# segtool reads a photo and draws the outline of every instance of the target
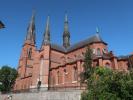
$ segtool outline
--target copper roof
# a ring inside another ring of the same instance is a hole
[[[90,37],[87,39],[79,42],[75,44],[70,46],[69,48],[65,48],[62,46],[55,44],[51,44],[51,48],[55,50],[60,51],[64,53],[70,52],[74,50],[85,46],[92,43],[100,43],[100,42],[105,44],[106,45],[108,44],[104,42],[101,38],[99,34],[95,34],[94,36]]]

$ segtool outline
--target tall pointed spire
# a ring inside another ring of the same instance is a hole
[[[42,45],[45,45],[50,43],[50,17],[49,16],[47,17],[46,28],[44,34],[43,42]]]
[[[31,19],[31,20],[27,29],[27,34],[25,39],[25,43],[35,44],[36,40],[35,42],[35,36],[36,38],[35,33],[35,12],[33,12]]]
[[[70,46],[70,33],[68,27],[68,17],[66,12],[65,17],[64,27],[63,38],[63,45],[66,49],[67,48]]]

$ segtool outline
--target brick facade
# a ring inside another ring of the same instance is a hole
[[[32,19],[29,26],[29,30],[28,30],[26,39],[22,48],[21,56],[20,56],[18,69],[19,76],[16,80],[16,83],[14,87],[14,90],[27,89],[33,89],[38,87],[38,84],[40,84],[40,88],[45,88],[46,91],[52,87],[68,87],[72,88],[75,86],[81,86],[80,81],[80,74],[84,69],[83,70],[84,59],[84,55],[86,51],[86,48],[89,47],[92,49],[94,57],[93,58],[93,66],[101,66],[119,70],[127,70],[129,66],[128,65],[128,61],[127,57],[116,57],[113,53],[112,51],[108,51],[108,44],[103,41],[100,36],[98,31],[97,33],[85,40],[79,42],[73,45],[70,44],[70,46],[68,45],[64,47],[56,44],[50,43],[49,34],[49,21],[47,21],[46,28],[46,30],[44,34],[44,42],[40,50],[39,51],[36,47],[35,40],[35,35],[34,30],[35,32],[34,16],[32,16]],[[65,36],[70,35],[70,34],[66,28],[65,31]],[[64,40],[68,39],[65,43],[70,42],[69,39],[70,38],[64,37],[65,38]],[[69,24],[65,21],[65,25]]]

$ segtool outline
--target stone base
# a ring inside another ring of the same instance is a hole
[[[31,86],[30,89],[31,92],[38,92],[47,91],[48,89],[48,85],[41,85],[38,89],[37,86]]]

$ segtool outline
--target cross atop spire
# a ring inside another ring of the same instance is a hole
[[[45,45],[50,43],[50,17],[48,15],[47,19],[46,26],[44,34],[43,42],[42,45]]]
[[[25,43],[28,43],[35,44],[35,13],[33,11],[32,15],[31,20],[27,29],[27,33],[25,41]]]

